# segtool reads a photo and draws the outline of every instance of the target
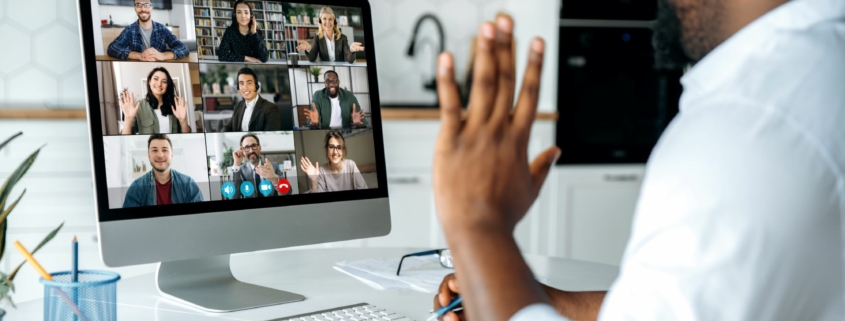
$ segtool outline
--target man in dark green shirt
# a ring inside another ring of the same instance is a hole
[[[368,127],[368,123],[363,110],[355,97],[351,92],[341,88],[338,75],[335,71],[329,70],[324,75],[326,88],[315,92],[312,97],[312,108],[304,111],[308,124],[311,128],[321,128],[323,129],[336,128]]]

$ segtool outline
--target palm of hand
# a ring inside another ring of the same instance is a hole
[[[177,96],[174,108],[174,114],[177,119],[181,120],[185,120],[187,115],[187,109],[186,102],[178,97]]]

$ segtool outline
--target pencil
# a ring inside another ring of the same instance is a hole
[[[41,275],[43,279],[49,281],[53,281],[52,276],[48,273],[44,269],[35,259],[29,251],[24,248],[22,244],[18,240],[14,244],[15,247],[21,254],[30,265]],[[60,297],[68,306],[79,318],[79,319],[85,321],[89,321],[82,313],[79,309],[78,306],[73,303],[62,290],[57,287],[52,287],[59,295]]]
[[[78,244],[76,236],[75,235],[72,241],[72,253],[71,282],[78,282]]]

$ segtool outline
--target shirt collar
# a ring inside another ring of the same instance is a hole
[[[710,95],[718,87],[731,82],[725,81],[744,71],[742,66],[760,52],[761,48],[770,43],[777,33],[787,30],[798,30],[807,29],[823,21],[845,17],[845,0],[793,0],[785,3],[763,15],[740,30],[710,52],[681,78],[681,82],[684,88],[684,93],[681,99],[681,110],[691,101]]]
[[[254,108],[256,104],[259,97],[259,95],[255,95],[257,96],[251,101],[247,101],[246,104],[246,108]]]

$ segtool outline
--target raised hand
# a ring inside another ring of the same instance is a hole
[[[353,42],[350,46],[350,51],[355,52],[364,51],[365,49],[362,43],[358,42]]]
[[[319,126],[319,113],[316,109],[316,104],[312,102],[312,108],[306,109],[304,111],[304,116],[308,119],[310,120],[311,126],[315,126],[315,127]]]
[[[251,20],[251,26],[250,33],[253,34],[257,33],[257,25],[256,18],[253,16]]]
[[[187,119],[187,103],[185,99],[178,96],[176,96],[175,99],[175,106],[173,106],[173,112],[175,117],[181,122],[185,122]]]
[[[233,156],[233,161],[234,159],[233,166],[235,167],[239,167],[242,163],[245,156],[242,150],[240,149],[235,149],[232,154]]]
[[[125,117],[125,121],[128,123],[134,119],[140,107],[140,101],[135,102],[135,98],[134,93],[128,91],[124,91],[121,95],[120,100],[120,105],[122,110]]]
[[[300,162],[300,166],[303,172],[305,172],[312,181],[316,181],[317,176],[319,173],[319,163],[312,164],[308,158],[306,157],[302,157]]]
[[[278,176],[276,175],[272,164],[268,158],[265,158],[264,164],[256,167],[256,173],[261,177],[265,179],[269,180],[273,182],[278,181]]]
[[[362,108],[358,111],[356,111],[356,104],[353,103],[352,108],[352,121],[353,125],[358,126],[364,125],[363,124],[363,119],[365,118],[365,114]]]
[[[498,33],[493,25],[487,22],[479,30],[469,111],[466,121],[461,119],[461,101],[454,75],[454,62],[451,54],[445,53],[438,57],[437,84],[442,126],[436,143],[433,178],[437,213],[444,228],[465,228],[473,226],[494,226],[510,234],[535,200],[552,164],[560,154],[560,150],[553,146],[542,153],[529,164],[527,147],[531,129],[536,113],[545,42],[538,38],[532,40],[521,90],[514,109],[515,84],[516,80],[512,29]],[[513,24],[508,17],[501,22]],[[501,168],[512,169],[504,173]]]
[[[298,44],[296,47],[296,50],[300,50],[309,51],[312,49],[311,45],[305,40],[297,40]]]

